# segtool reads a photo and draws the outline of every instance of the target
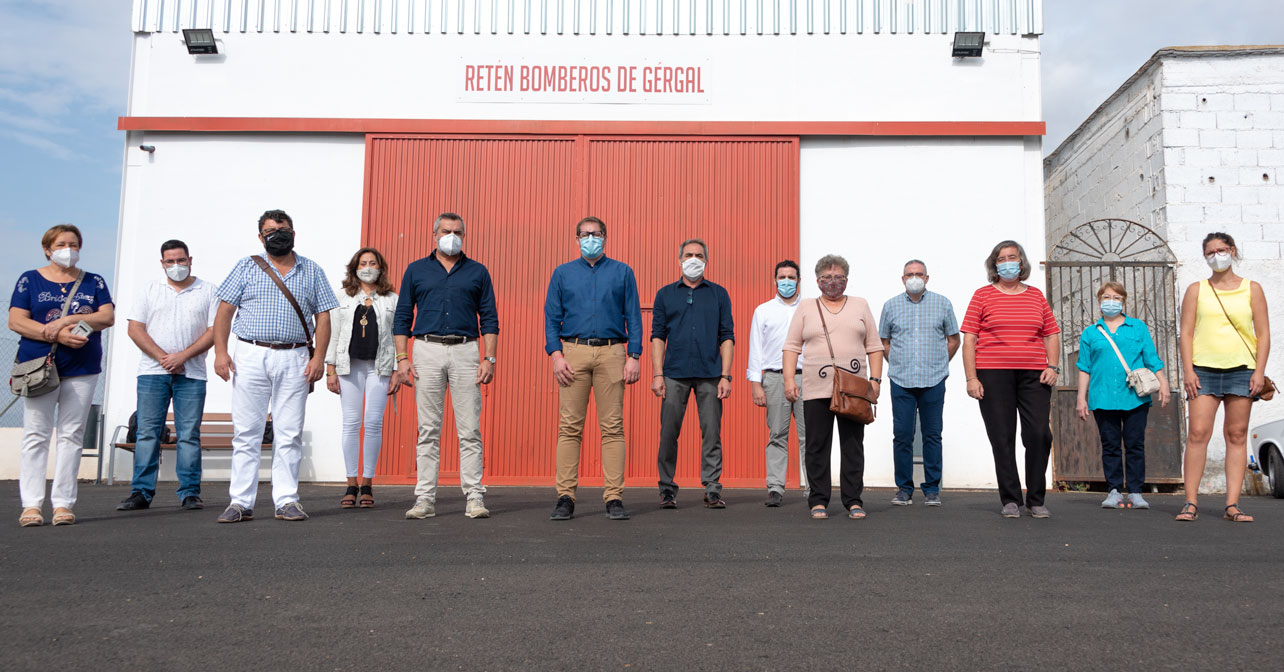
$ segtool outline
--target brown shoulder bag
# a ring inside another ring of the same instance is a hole
[[[1239,338],[1249,352],[1252,359],[1256,361],[1256,354],[1244,338],[1227,311],[1211,281],[1209,281],[1209,286],[1218,302],[1224,314]],[[1264,383],[1263,388],[1253,400],[1270,401],[1275,395],[1277,388],[1274,382],[1268,377],[1264,376]]]
[[[852,372],[839,367],[836,362],[831,340],[820,299],[816,299],[816,303],[820,316],[828,347],[834,374],[832,394],[829,409],[835,414],[863,424],[870,424],[875,420],[877,400],[872,391],[872,385],[869,380]],[[826,376],[822,369],[820,377]]]

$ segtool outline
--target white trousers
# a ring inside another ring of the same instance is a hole
[[[306,348],[276,350],[240,342],[232,359],[236,369],[232,379],[233,456],[229,491],[231,503],[253,509],[257,495],[262,441],[267,411],[271,413],[274,432],[272,463],[272,493],[274,504],[277,508],[298,500],[298,474],[302,453],[301,437],[309,388],[305,373],[308,357]]]
[[[341,445],[348,479],[357,477],[360,463],[362,478],[373,478],[381,445],[384,410],[388,398],[387,389],[390,377],[377,375],[374,360],[351,359],[349,374],[338,376],[342,413]],[[364,460],[359,454],[364,447]]]
[[[45,497],[45,485],[52,430],[57,429],[57,443],[55,469],[50,500],[54,508],[73,508],[76,502],[78,489],[78,474],[82,450],[83,435],[98,376],[95,374],[63,378],[56,389],[43,395],[24,399],[24,419],[20,453],[20,494],[23,508],[42,508]]]
[[[419,428],[417,450],[417,482],[415,493],[417,498],[435,502],[440,460],[440,436],[444,413],[444,402],[448,387],[451,395],[460,453],[460,487],[468,498],[482,497],[486,490],[483,485],[484,455],[480,425],[481,403],[481,385],[475,381],[480,362],[480,354],[477,342],[447,345],[416,340],[412,349],[413,366],[417,377],[415,388]]]

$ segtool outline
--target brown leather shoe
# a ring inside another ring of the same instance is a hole
[[[721,498],[719,493],[708,492],[704,498],[704,507],[712,509],[726,509],[726,503]]]

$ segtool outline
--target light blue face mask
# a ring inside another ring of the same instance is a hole
[[[1000,277],[1005,280],[1012,280],[1019,277],[1021,270],[1021,263],[1018,261],[1008,261],[997,263],[996,268],[997,272]]]
[[[778,279],[776,282],[779,295],[785,298],[791,298],[795,294],[797,287],[797,281],[790,279]]]
[[[1119,315],[1122,311],[1123,305],[1121,301],[1115,300],[1102,300],[1100,306],[1100,310],[1105,317],[1113,317]]]
[[[579,239],[579,247],[583,256],[588,259],[595,259],[603,253],[604,245],[603,238],[594,236],[586,236]]]

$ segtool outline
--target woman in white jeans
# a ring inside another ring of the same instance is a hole
[[[341,508],[374,508],[372,482],[381,444],[383,415],[388,395],[388,384],[395,367],[392,321],[398,298],[388,276],[388,267],[383,255],[373,248],[362,248],[355,253],[347,265],[338,307],[332,311],[331,321],[334,331],[327,354],[327,389],[341,396],[342,426],[341,441],[347,477],[347,488],[340,502]]]
[[[60,381],[58,387],[41,395],[25,399],[20,465],[21,526],[28,527],[42,526],[46,475],[52,433],[56,428],[57,442],[54,477],[50,496],[54,525],[74,525],[80,459],[84,431],[102,361],[101,331],[114,325],[114,305],[103,277],[77,268],[83,237],[76,226],[60,224],[50,228],[42,237],[42,249],[50,264],[21,274],[15,286],[9,308],[9,328],[20,335],[18,362],[47,357],[56,344],[53,354]]]

